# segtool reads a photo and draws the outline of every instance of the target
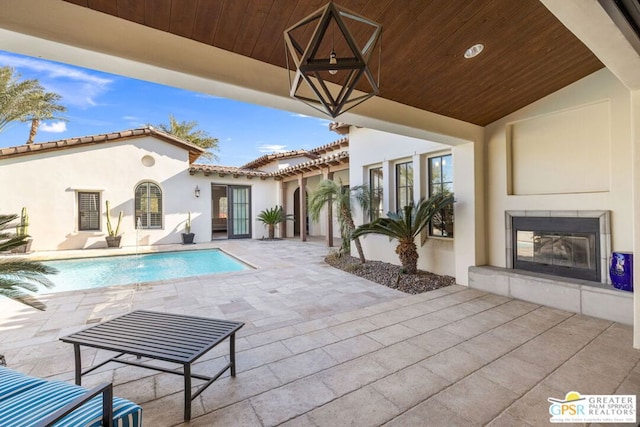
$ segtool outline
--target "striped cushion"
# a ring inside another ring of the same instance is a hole
[[[43,381],[42,383],[10,398],[0,400],[0,426],[24,427],[31,426],[86,392],[87,390],[78,386],[59,381]],[[97,427],[101,426],[102,410],[102,396],[98,395],[54,425],[61,427],[76,427],[80,426]],[[137,405],[129,401],[117,397],[113,399],[114,405],[114,427],[138,427],[142,425],[141,414],[142,409]],[[32,378],[24,376],[28,380]],[[4,377],[2,381],[4,386]]]
[[[46,382],[45,380],[37,378],[30,377],[2,366],[0,366],[0,402],[1,402],[15,395],[23,392]]]

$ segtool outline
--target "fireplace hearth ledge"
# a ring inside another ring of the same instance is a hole
[[[567,311],[617,322],[633,326],[633,293],[619,290],[609,285],[601,283],[549,275],[538,273],[491,266],[471,266],[469,270],[469,287],[492,293],[522,300]]]

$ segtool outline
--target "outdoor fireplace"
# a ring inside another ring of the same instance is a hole
[[[507,267],[559,276],[604,283],[608,282],[607,267],[610,248],[609,217],[608,211],[590,211],[586,212],[574,211],[526,211],[516,212],[510,211],[506,215],[507,237]]]

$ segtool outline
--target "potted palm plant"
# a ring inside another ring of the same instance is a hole
[[[111,221],[110,208],[110,203],[107,199],[106,204],[107,230],[108,234],[106,237],[107,247],[112,248],[116,248],[120,247],[121,240],[121,236],[119,232],[122,219],[123,215],[122,211],[119,212],[118,221],[115,229],[113,229]]]
[[[271,240],[275,239],[275,228],[278,224],[283,223],[288,220],[293,220],[293,214],[285,214],[282,206],[275,206],[275,207],[262,210],[256,218],[263,223],[263,225],[267,227],[268,231],[268,239]]]
[[[195,234],[191,232],[191,216],[189,211],[188,216],[186,222],[185,221],[184,233],[181,234],[183,244],[193,244],[194,240]]]

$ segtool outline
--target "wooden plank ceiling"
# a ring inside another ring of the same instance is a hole
[[[602,63],[537,0],[335,0],[336,3],[382,24],[383,30],[380,96],[397,102],[483,126],[504,116],[584,77],[603,67]],[[276,65],[285,67],[283,31],[324,5],[328,0],[65,0],[72,3]],[[462,57],[465,50],[476,42],[485,44],[484,52],[476,58],[466,60]]]

